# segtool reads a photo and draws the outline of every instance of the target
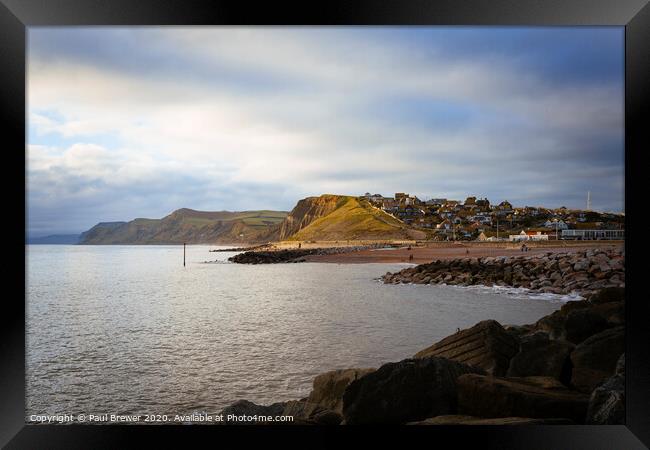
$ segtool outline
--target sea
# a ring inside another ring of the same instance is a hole
[[[444,337],[489,318],[504,324],[531,324],[577,297],[530,293],[522,289],[420,285],[385,285],[377,278],[389,271],[396,272],[409,264],[380,264],[292,263],[265,265],[240,265],[226,261],[234,252],[209,252],[217,246],[187,246],[184,266],[183,246],[125,245],[97,246],[75,245],[26,245],[26,416],[65,414],[214,414],[241,398],[264,405],[308,396],[314,376],[333,369],[373,367],[408,358]]]

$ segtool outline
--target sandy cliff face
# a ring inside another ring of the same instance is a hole
[[[339,207],[341,202],[346,202],[344,201],[350,197],[326,194],[319,197],[308,197],[299,201],[290,213],[280,225],[279,234],[279,239],[284,240],[297,233],[317,219],[326,216]]]
[[[279,235],[280,240],[318,241],[361,240],[409,239],[411,230],[401,221],[357,197],[325,194],[319,197],[312,197],[301,200],[280,226]]]
[[[413,233],[425,233],[410,228],[401,221],[361,199],[352,196],[324,194],[318,197],[310,197],[300,200],[289,214],[281,211],[250,211],[238,212],[218,211],[214,212],[180,209],[161,219],[138,219],[128,222],[101,223],[84,233],[81,238],[81,244],[127,244],[222,243],[261,243],[282,240],[294,240],[311,241],[410,239],[423,237],[414,236]]]

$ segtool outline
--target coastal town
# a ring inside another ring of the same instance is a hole
[[[54,425],[183,425],[215,425],[215,433],[274,434],[277,426],[287,430],[344,433],[356,425],[375,425],[364,440],[383,439],[384,430],[431,432],[434,446],[448,438],[454,447],[593,450],[636,449],[645,443],[643,381],[650,378],[638,322],[646,317],[638,289],[628,290],[626,252],[639,253],[627,228],[631,145],[641,141],[631,114],[646,105],[632,91],[646,79],[628,74],[626,62],[636,63],[650,8],[636,4],[608,6],[612,22],[630,26],[574,26],[599,21],[592,5],[556,5],[557,13],[546,12],[539,2],[500,2],[512,6],[494,26],[469,2],[454,2],[478,18],[444,24],[450,5],[411,1],[412,20],[389,3],[378,3],[377,25],[327,25],[331,16],[367,16],[370,2],[322,7],[312,25],[226,26],[98,26],[23,26],[27,1],[7,0],[8,23],[18,32],[8,70],[21,76],[10,97],[18,98],[24,154],[24,252],[18,259],[23,298],[6,300],[18,306],[17,320],[5,325],[8,382],[2,404],[14,411],[0,435],[1,447],[35,448],[34,431],[52,447],[65,447],[79,430],[91,444],[100,442],[84,429]],[[108,13],[112,24],[117,9],[103,5],[92,14]],[[66,436],[50,438],[55,427]]]
[[[367,200],[371,205],[382,210],[412,227],[426,231],[430,240],[521,241],[566,240],[624,240],[625,213],[604,213],[591,210],[588,198],[586,210],[569,209],[565,207],[554,209],[527,206],[516,207],[506,200],[494,205],[486,198],[468,197],[463,201],[440,198],[434,198],[423,200],[407,193],[395,193],[393,197],[385,197],[380,194],[366,193],[359,198]]]

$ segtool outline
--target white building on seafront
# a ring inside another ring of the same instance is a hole
[[[522,230],[519,234],[513,235],[509,235],[509,241],[513,242],[522,241],[548,241],[549,236],[540,232],[531,233],[527,233]]]
[[[562,230],[561,238],[567,240],[624,240],[624,230]]]

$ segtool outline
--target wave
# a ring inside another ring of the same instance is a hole
[[[473,290],[483,292],[503,294],[515,298],[538,300],[566,303],[570,301],[585,300],[578,292],[574,291],[568,294],[557,294],[540,292],[521,287],[517,288],[508,286],[500,286],[496,285],[492,286],[479,285],[463,286],[441,284],[445,286],[456,288]]]
[[[471,290],[480,293],[500,294],[508,296],[512,298],[532,300],[539,300],[548,301],[556,303],[566,303],[572,301],[577,301],[586,299],[579,292],[573,291],[568,294],[561,294],[547,293],[535,291],[526,288],[494,285],[493,286],[479,285],[450,285],[443,283],[435,284],[402,283],[406,285],[421,286],[433,286],[465,290]],[[384,284],[381,276],[373,279],[374,281]]]

